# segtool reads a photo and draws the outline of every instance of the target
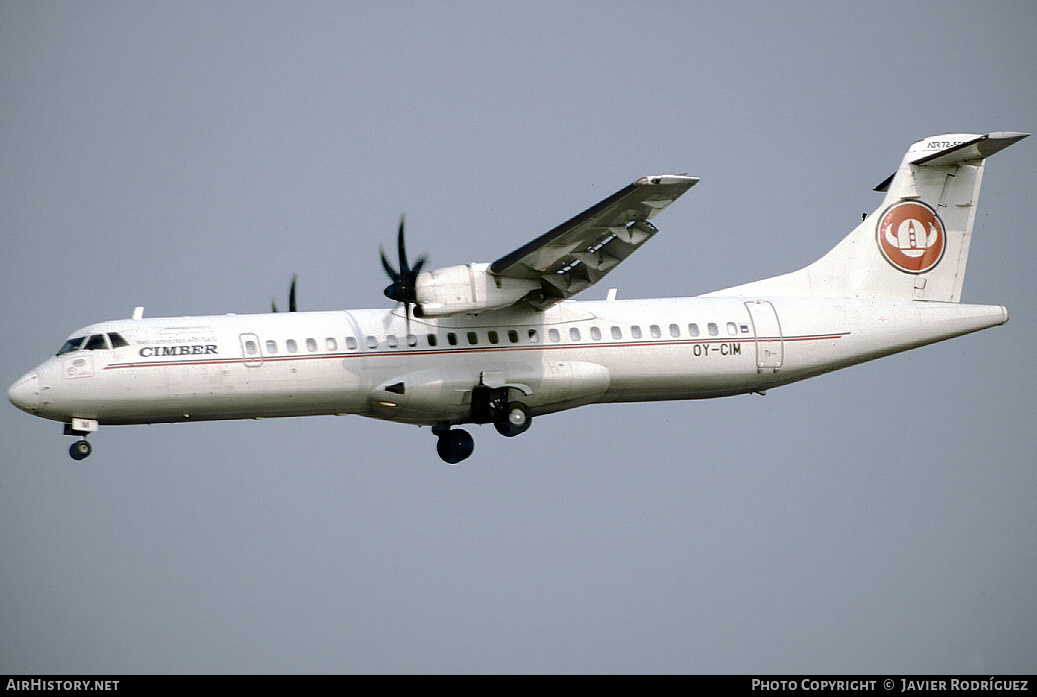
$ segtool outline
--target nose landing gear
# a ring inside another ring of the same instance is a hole
[[[88,441],[84,438],[88,435],[98,430],[98,422],[93,419],[73,418],[71,422],[64,425],[64,435],[79,436],[80,440],[76,441],[69,449],[70,456],[76,461],[83,460],[91,454],[92,448]]]
[[[69,450],[70,454],[73,459],[78,461],[84,459],[90,455],[92,451],[92,447],[87,440],[83,439],[72,444]]]

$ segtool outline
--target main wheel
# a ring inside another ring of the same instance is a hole
[[[503,420],[496,421],[494,425],[497,431],[502,435],[508,437],[512,437],[525,432],[529,427],[531,423],[531,418],[529,414],[528,409],[522,402],[514,401],[508,404]]]
[[[437,452],[444,461],[450,464],[457,464],[470,456],[474,449],[474,439],[467,431],[459,429],[451,429],[441,434],[437,444]]]
[[[79,440],[70,447],[70,456],[75,460],[81,460],[89,456],[92,452],[92,448],[88,441],[84,440]]]

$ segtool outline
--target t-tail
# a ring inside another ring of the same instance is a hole
[[[904,299],[956,303],[960,300],[985,159],[1026,137],[1028,133],[998,132],[985,135],[951,134],[925,138],[910,147],[896,172],[874,189],[886,193],[881,205],[821,259],[798,271],[708,294],[727,295]]]

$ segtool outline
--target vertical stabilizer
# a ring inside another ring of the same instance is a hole
[[[775,295],[819,297],[868,297],[960,302],[961,293],[985,158],[1024,138],[1028,134],[1001,132],[984,135],[952,134],[925,138],[910,147],[897,171],[875,189],[886,194],[882,204],[832,250],[816,262],[796,272],[720,291],[709,295]]]

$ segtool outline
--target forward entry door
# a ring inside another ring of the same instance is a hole
[[[253,367],[257,367],[262,364],[263,358],[258,337],[254,334],[249,333],[245,333],[240,335],[243,359],[246,366]]]

